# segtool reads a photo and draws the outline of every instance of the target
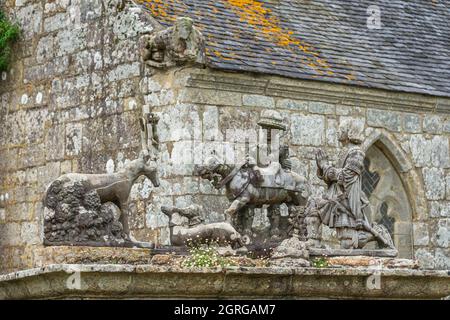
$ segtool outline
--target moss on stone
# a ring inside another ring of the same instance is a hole
[[[11,23],[6,16],[4,12],[3,13],[0,8],[0,71],[5,71],[8,69],[11,57],[12,51],[11,45],[19,36],[19,29],[18,25]]]

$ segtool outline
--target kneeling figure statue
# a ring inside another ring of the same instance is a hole
[[[341,249],[362,249],[369,241],[376,241],[380,248],[395,249],[391,236],[383,225],[369,222],[366,212],[369,202],[362,189],[362,175],[364,168],[364,162],[365,154],[361,147],[363,140],[363,127],[352,121],[344,121],[340,127],[338,139],[344,147],[338,158],[338,162],[336,166],[331,165],[326,154],[321,149],[316,153],[317,173],[318,177],[325,182],[328,187],[322,197],[309,199],[305,212],[305,219],[309,244],[314,247],[319,247],[321,238],[320,231],[321,223],[331,228],[335,228],[340,242]]]

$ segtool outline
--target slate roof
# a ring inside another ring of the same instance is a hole
[[[450,97],[450,1],[442,0],[260,0],[135,0],[147,8],[152,15],[164,26],[171,26],[176,16],[188,16],[194,19],[196,25],[206,39],[207,66],[218,69],[272,74],[303,79],[311,79],[385,89]],[[375,4],[380,8],[381,29],[371,29],[367,27],[368,7]]]

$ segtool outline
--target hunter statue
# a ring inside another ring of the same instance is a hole
[[[252,227],[255,208],[267,207],[267,216],[270,222],[269,236],[276,240],[288,235],[289,224],[287,220],[285,226],[281,222],[280,205],[286,204],[290,217],[297,216],[301,207],[305,207],[309,194],[309,185],[304,177],[291,170],[292,165],[289,158],[289,148],[287,144],[279,145],[278,141],[285,131],[287,127],[279,113],[273,110],[265,110],[257,124],[267,133],[267,140],[253,147],[252,152],[248,152],[244,161],[235,165],[226,163],[215,154],[207,158],[204,165],[196,166],[195,174],[210,181],[218,189],[225,187],[227,197],[232,203],[225,211],[226,217],[230,219],[239,232],[246,236],[253,236]],[[256,158],[249,155],[251,154],[256,154]]]
[[[384,226],[376,224],[371,225],[366,214],[369,209],[369,202],[362,189],[362,175],[364,168],[365,152],[360,148],[363,141],[363,127],[354,121],[344,121],[339,129],[338,139],[344,147],[338,157],[338,162],[336,166],[330,164],[327,156],[322,149],[316,152],[317,176],[327,184],[327,189],[321,198],[313,198],[309,200],[305,211],[308,239],[313,246],[320,246],[321,234],[319,225],[323,224],[335,229],[342,249],[362,249],[369,241],[376,241],[380,247],[395,249],[391,238],[387,230]]]

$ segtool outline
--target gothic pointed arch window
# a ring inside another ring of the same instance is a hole
[[[383,151],[379,144],[375,143],[366,150],[365,168],[362,181],[364,191],[369,199],[370,207],[369,220],[382,224],[389,230],[396,246],[399,251],[399,257],[404,258],[412,258],[413,254],[412,223],[412,211],[406,190],[396,168]]]

